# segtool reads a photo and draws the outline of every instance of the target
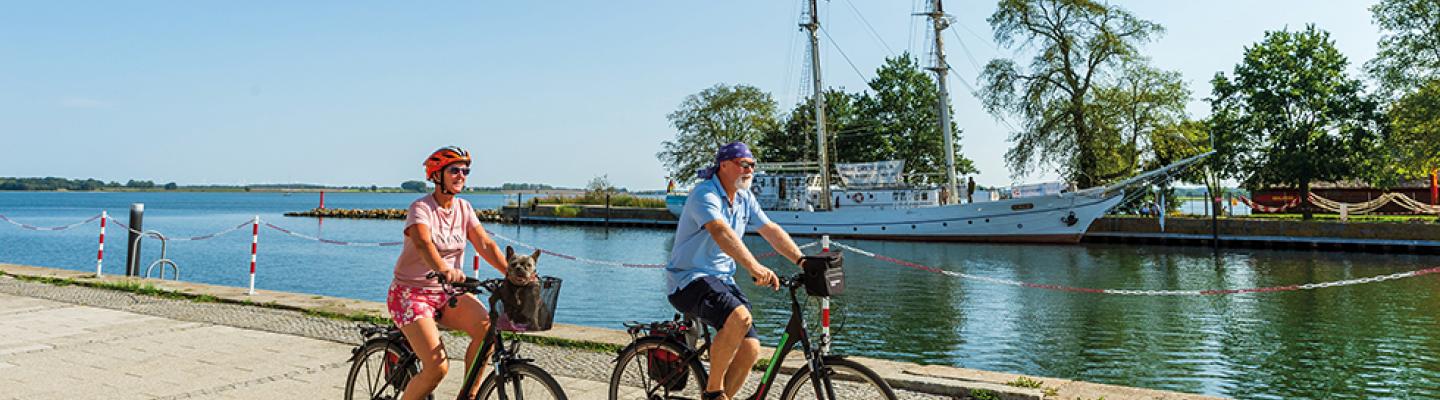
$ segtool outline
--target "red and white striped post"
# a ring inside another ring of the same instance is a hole
[[[254,217],[252,225],[252,250],[250,264],[249,288],[248,295],[255,295],[255,289],[256,257],[258,246],[258,228],[259,220],[258,215]]]
[[[831,341],[830,330],[830,297],[820,297],[821,319],[820,351],[823,356],[829,353]],[[828,235],[823,235],[820,240],[822,253],[830,251],[830,239]]]
[[[472,264],[474,277],[478,280],[479,276],[480,256],[477,248],[477,252],[474,256]]]
[[[97,252],[97,258],[96,277],[102,276],[103,257],[104,242],[106,223],[108,216],[107,212],[102,210],[102,213],[100,221],[99,244]]]

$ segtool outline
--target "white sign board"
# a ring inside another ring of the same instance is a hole
[[[845,186],[870,186],[892,184],[900,181],[904,170],[904,160],[885,161],[864,163],[835,163],[836,172]]]

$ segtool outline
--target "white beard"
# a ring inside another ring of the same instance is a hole
[[[749,191],[751,188],[753,181],[753,175],[742,175],[736,179],[735,183],[735,187],[740,190]]]

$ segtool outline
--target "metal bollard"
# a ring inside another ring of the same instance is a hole
[[[143,230],[144,203],[132,203],[130,210],[129,221],[129,231],[127,245],[126,276],[139,276],[139,271],[140,243],[139,239]]]

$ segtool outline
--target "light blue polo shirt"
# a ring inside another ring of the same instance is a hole
[[[695,187],[689,195],[679,219],[671,255],[666,265],[668,291],[672,294],[702,276],[714,276],[731,285],[735,285],[733,276],[736,271],[736,261],[724,252],[704,227],[706,223],[718,219],[723,221],[742,238],[747,229],[754,230],[771,223],[750,191],[737,190],[733,205],[729,203],[717,175]]]

